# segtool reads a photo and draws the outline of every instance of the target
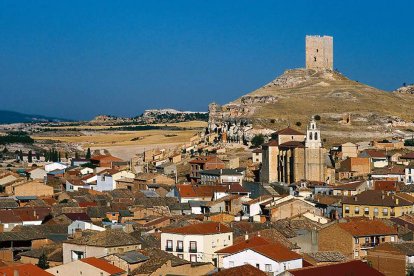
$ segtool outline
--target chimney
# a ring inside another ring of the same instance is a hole
[[[246,240],[250,239],[249,238],[249,236],[246,230],[245,239]]]

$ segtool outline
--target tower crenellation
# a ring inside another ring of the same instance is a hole
[[[325,70],[333,70],[333,36],[306,35],[306,69]]]

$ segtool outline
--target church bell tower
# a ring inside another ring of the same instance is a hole
[[[307,128],[307,132],[306,136],[305,145],[306,148],[321,148],[322,146],[320,134],[320,130],[317,127],[314,117],[312,117]]]

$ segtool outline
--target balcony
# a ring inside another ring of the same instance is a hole
[[[183,248],[176,247],[176,252],[183,252],[184,251]]]
[[[189,251],[191,253],[197,253],[197,248],[191,248],[190,246]]]
[[[368,248],[372,248],[378,245],[380,243],[376,242],[368,242],[370,243],[365,243],[361,244],[361,249]]]
[[[173,250],[173,248],[171,247],[167,247],[166,246],[165,251],[170,252],[174,251]]]

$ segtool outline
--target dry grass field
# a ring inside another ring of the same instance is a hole
[[[67,136],[32,136],[36,140],[49,140],[70,143],[82,144],[83,147],[91,147],[95,146],[104,147],[134,145],[168,144],[169,143],[185,143],[199,131],[195,130],[182,130],[176,131],[154,130],[145,130],[143,131],[113,131],[79,132],[79,135]]]

